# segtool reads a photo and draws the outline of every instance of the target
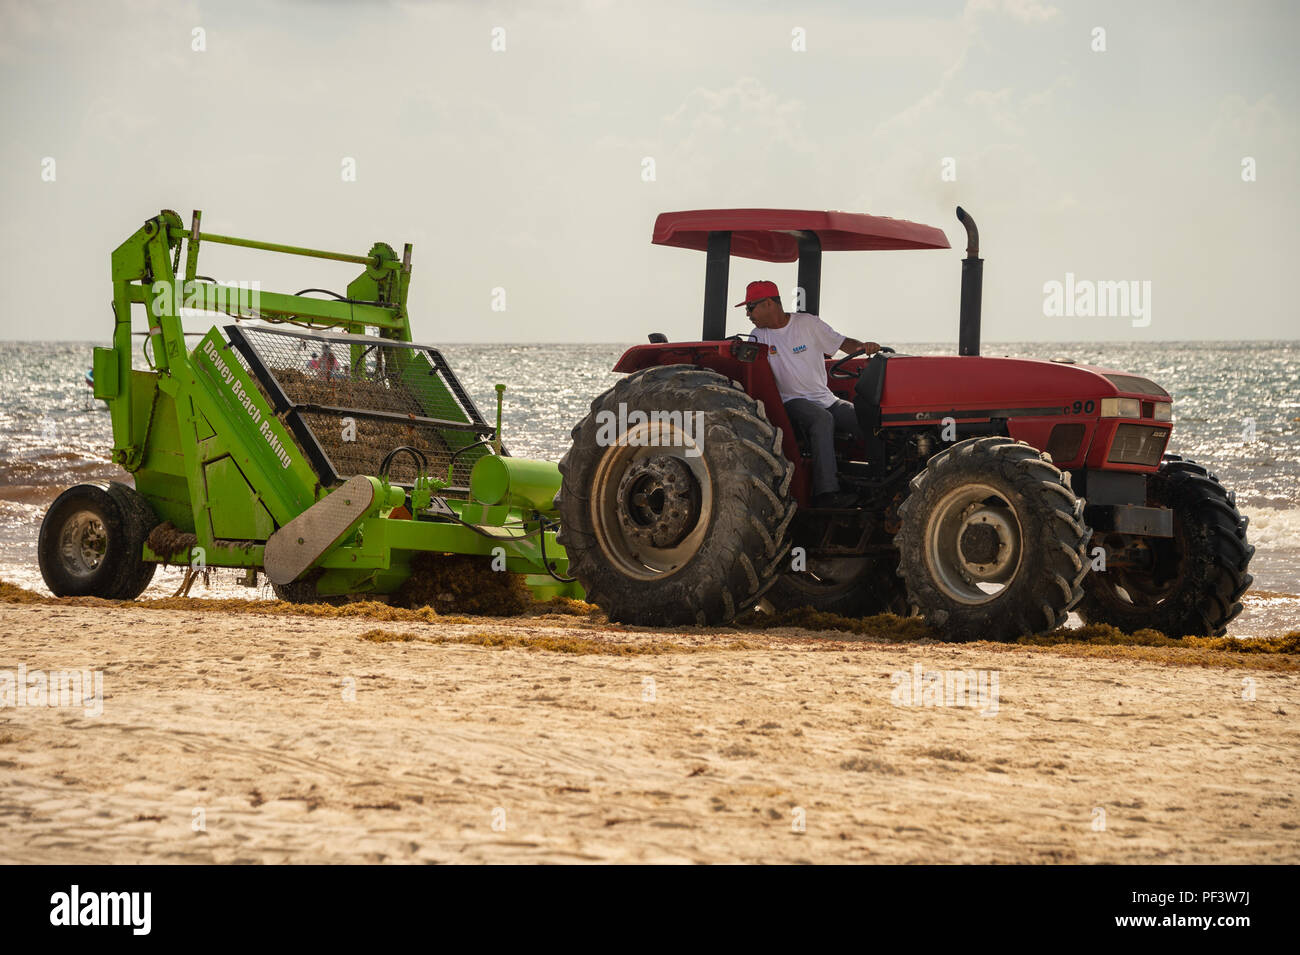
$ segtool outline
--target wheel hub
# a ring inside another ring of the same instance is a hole
[[[1002,580],[1013,556],[1016,533],[1008,518],[1005,508],[993,508],[982,505],[970,505],[963,514],[961,528],[958,535],[960,561],[963,569],[974,578],[989,580]]]
[[[924,529],[926,559],[936,584],[950,598],[965,604],[983,604],[995,599],[1015,578],[1021,563],[1022,533],[1018,517],[1001,491],[989,485],[974,484],[955,488],[937,503]]]
[[[87,577],[99,568],[107,549],[107,534],[100,517],[89,511],[79,511],[68,519],[60,536],[60,554],[67,573],[77,577]]]
[[[698,483],[687,464],[678,457],[660,456],[636,460],[628,467],[619,484],[617,493],[618,503],[617,514],[620,526],[630,541],[658,548],[672,547],[682,542],[696,525],[700,514],[700,495]]]

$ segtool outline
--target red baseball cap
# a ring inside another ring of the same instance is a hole
[[[779,298],[779,290],[776,284],[770,281],[755,281],[749,283],[746,290],[746,299],[732,307],[739,307],[767,298]]]

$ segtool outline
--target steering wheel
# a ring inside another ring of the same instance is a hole
[[[859,349],[839,360],[832,365],[828,373],[829,377],[840,379],[850,379],[858,377],[857,373],[847,372],[842,369],[842,366],[849,361],[865,354],[865,349]],[[892,347],[886,346],[882,346],[873,354],[888,353],[894,353],[895,351]]]

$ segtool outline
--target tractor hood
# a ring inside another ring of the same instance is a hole
[[[888,428],[951,426],[957,438],[974,434],[1004,434],[1048,452],[1059,467],[1138,471],[1156,470],[1172,428],[1172,401],[1167,391],[1148,379],[1112,368],[1055,361],[969,356],[892,356],[884,362],[884,378],[879,405],[879,425]]]
[[[956,418],[1012,418],[1038,415],[1079,414],[1089,401],[1099,404],[1102,398],[1134,397],[1150,401],[1170,402],[1169,393],[1152,381],[1117,369],[1056,361],[970,356],[897,356],[889,357],[881,402],[882,419],[885,424],[907,420],[934,420],[949,416]],[[1076,411],[1075,402],[1084,403]]]

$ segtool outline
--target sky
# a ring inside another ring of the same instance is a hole
[[[0,339],[106,340],[111,334],[110,252],[160,209],[201,210],[207,231],[362,254],[376,241],[415,244],[409,311],[418,342],[638,342],[651,330],[681,341],[700,336],[704,254],[650,244],[655,215],[672,209],[766,207],[863,212],[924,222],[946,231],[952,250],[826,253],[820,314],[844,335],[881,342],[956,341],[963,232],[953,213],[959,203],[978,220],[984,264],[985,341],[1296,339],[1300,332],[1292,275],[1300,258],[1298,4],[1153,1],[1145,4],[1040,0],[716,4],[583,2],[477,3],[137,0],[56,3],[0,0]],[[198,273],[285,293],[312,285],[342,291],[357,267],[204,245]],[[1076,283],[1134,282],[1144,314],[1052,314],[1047,288]],[[732,259],[730,302],[755,278],[793,288],[796,266]],[[750,328],[737,309],[727,331]]]

